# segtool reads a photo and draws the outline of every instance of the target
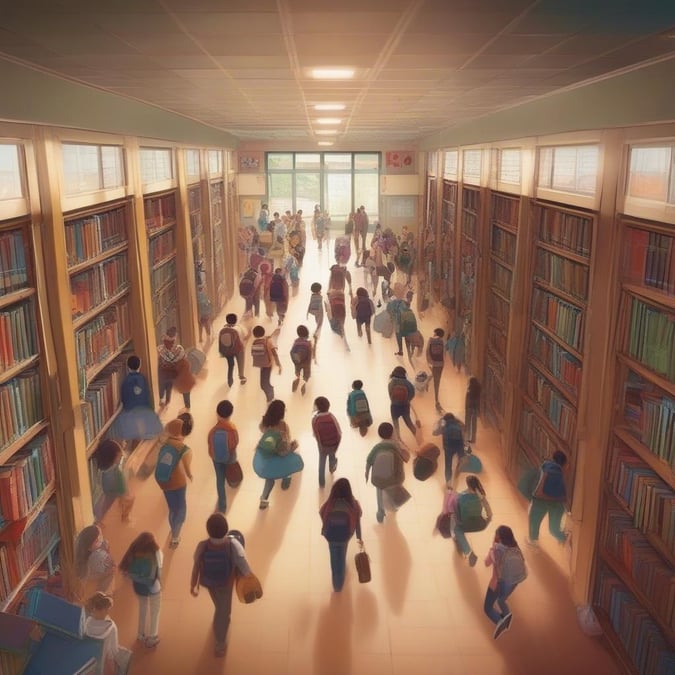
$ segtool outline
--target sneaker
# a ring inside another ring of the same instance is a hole
[[[247,380],[247,378],[245,377],[241,377],[240,380],[240,384],[242,385],[246,384]]]
[[[300,382],[299,378],[297,378],[293,380],[292,387],[292,392],[296,392]]]
[[[264,510],[268,508],[269,504],[269,500],[261,498],[259,504],[259,508],[260,510]]]
[[[137,635],[137,641],[140,642],[145,642],[146,638],[144,634],[140,633],[138,634]]]
[[[288,490],[291,484],[291,477],[287,477],[282,479],[281,484],[281,489],[284,490]]]
[[[526,544],[530,547],[534,549],[538,549],[539,548],[539,544],[538,540],[532,540],[528,537],[527,539],[526,537]]]
[[[383,511],[377,511],[376,518],[378,523],[382,523],[384,519],[385,515],[385,512]]]
[[[180,542],[180,537],[173,537],[170,542],[170,548],[174,549],[177,548]]]
[[[303,382],[302,386],[301,387],[301,394],[304,396],[306,392],[306,383]]]
[[[511,614],[509,613],[504,618],[503,616],[497,624],[493,634],[493,639],[497,639],[503,632],[509,628],[511,621]]]
[[[473,551],[469,554],[468,559],[469,565],[470,567],[474,567],[476,565],[477,561],[477,557]]]
[[[152,636],[147,638],[146,637],[145,644],[146,648],[152,648],[158,645],[160,641],[160,640],[159,636]]]

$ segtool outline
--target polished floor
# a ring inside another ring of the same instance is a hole
[[[153,530],[165,553],[159,645],[150,651],[135,641],[137,606],[129,581],[118,578],[112,615],[119,625],[121,643],[134,649],[131,674],[341,675],[352,674],[386,675],[509,674],[527,675],[616,674],[619,669],[603,642],[580,632],[568,588],[566,552],[542,530],[542,549],[534,554],[525,547],[526,507],[503,470],[500,450],[493,433],[480,424],[475,449],[485,463],[482,479],[495,515],[493,525],[509,524],[522,544],[531,574],[512,596],[513,627],[494,642],[492,625],[481,611],[490,572],[482,563],[495,529],[469,536],[480,562],[473,569],[456,553],[454,545],[433,531],[444,495],[442,468],[427,482],[416,481],[408,464],[406,486],[413,498],[396,513],[388,513],[383,524],[376,523],[375,489],[364,481],[365,457],[376,440],[376,423],[388,420],[387,379],[394,365],[412,367],[394,355],[395,342],[374,334],[372,347],[357,337],[354,321],[348,319],[347,334],[351,352],[325,324],[319,343],[318,358],[305,396],[291,392],[293,367],[288,354],[298,324],[304,322],[311,282],[320,281],[326,287],[333,251],[318,252],[310,241],[298,291],[278,339],[284,373],[272,375],[276,396],[287,402],[287,419],[306,465],[286,493],[275,487],[267,511],[257,509],[263,481],[255,475],[250,465],[266,400],[258,386],[258,371],[247,366],[248,383],[227,388],[224,362],[213,343],[206,346],[208,359],[191,399],[196,428],[187,441],[193,451],[194,482],[188,486],[188,517],[179,548],[169,549],[166,503],[153,478],[132,483],[137,497],[130,524],[121,524],[114,508],[107,516],[105,531],[117,561],[140,530]],[[228,491],[227,521],[246,535],[248,561],[263,583],[264,597],[252,606],[234,602],[226,658],[214,658],[211,629],[212,604],[204,588],[197,599],[189,594],[193,549],[205,535],[205,521],[216,505],[214,473],[206,451],[206,434],[215,421],[215,404],[226,397],[232,401],[241,440],[238,452],[245,476],[240,488]],[[347,581],[341,594],[332,591],[327,544],[320,534],[319,507],[327,495],[332,479],[323,490],[318,487],[316,446],[310,428],[313,398],[327,395],[344,430],[336,477],[347,476],[363,508],[363,538],[371,559],[372,583],[359,585],[353,564],[356,543],[350,543]],[[376,422],[364,439],[350,428],[344,412],[347,393],[354,378],[363,379]],[[466,376],[445,367],[441,398],[444,407],[462,417]],[[422,420],[421,437],[429,441],[436,416],[431,392],[418,395],[413,403]],[[444,322],[433,307],[421,323],[425,336]],[[175,394],[170,407],[161,416],[166,423],[178,412],[183,401]],[[363,271],[350,265],[356,287],[363,284]],[[237,296],[227,310],[241,313],[244,303]],[[413,438],[403,426],[403,440],[412,446]],[[223,315],[214,324],[215,333],[223,325]],[[261,321],[271,331],[277,322]]]

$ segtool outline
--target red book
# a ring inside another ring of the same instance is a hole
[[[628,280],[633,282],[644,283],[645,279],[648,246],[649,242],[649,231],[638,229],[629,229],[627,245]]]
[[[0,498],[2,502],[2,509],[4,517],[8,521],[16,520],[20,518],[20,510],[19,505],[18,490],[15,467],[12,466],[0,468]]]

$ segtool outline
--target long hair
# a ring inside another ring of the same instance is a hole
[[[485,497],[486,493],[478,477],[474,475],[470,475],[466,477],[466,483],[468,488],[473,491],[479,493]]]
[[[286,406],[282,400],[276,399],[271,401],[261,421],[261,427],[265,428],[277,426],[284,418]]]
[[[496,530],[496,537],[500,543],[507,547],[514,548],[519,548],[514,536],[513,532],[511,528],[505,525],[500,525]]]
[[[333,485],[329,494],[328,501],[333,501],[337,499],[343,499],[350,504],[354,504],[354,499],[350,482],[347,478],[338,478]]]
[[[146,531],[139,534],[131,543],[118,566],[121,571],[127,571],[131,563],[134,558],[144,556],[149,557],[155,555],[159,548],[154,536],[151,532]]]
[[[77,575],[82,579],[86,577],[88,560],[91,552],[91,547],[100,535],[100,528],[96,525],[91,525],[84,528],[77,537],[75,542],[74,561]]]

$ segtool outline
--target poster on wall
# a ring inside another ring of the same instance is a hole
[[[415,153],[412,151],[387,151],[385,155],[385,168],[387,173],[415,173]]]
[[[263,152],[244,151],[238,153],[238,157],[239,161],[238,164],[240,172],[257,172],[262,170],[263,166]]]

